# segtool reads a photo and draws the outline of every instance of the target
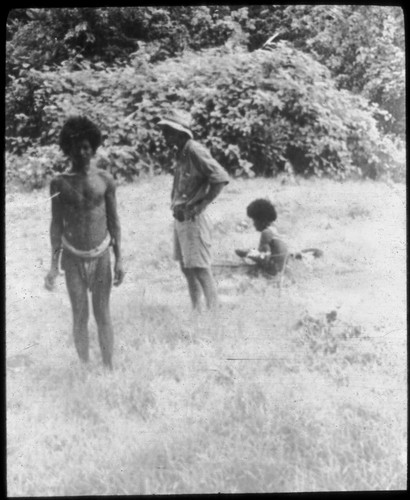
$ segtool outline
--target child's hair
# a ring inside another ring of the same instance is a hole
[[[59,139],[59,144],[64,154],[69,155],[73,141],[88,140],[95,154],[97,149],[101,144],[102,140],[102,136],[99,128],[91,120],[86,117],[80,116],[70,116],[65,123],[62,128]]]
[[[260,220],[264,220],[270,222],[276,221],[277,215],[276,210],[273,204],[269,200],[265,199],[256,199],[249,204],[247,208],[247,215],[252,219]]]

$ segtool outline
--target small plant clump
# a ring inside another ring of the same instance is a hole
[[[346,341],[353,338],[359,338],[362,334],[362,327],[348,324],[338,319],[336,311],[332,311],[326,314],[324,318],[316,318],[306,313],[296,325],[296,329],[302,329],[303,333],[303,341],[307,343],[312,352],[327,355],[335,354],[343,341]]]

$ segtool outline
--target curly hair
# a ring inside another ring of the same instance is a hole
[[[89,119],[83,116],[70,116],[62,127],[59,139],[59,144],[64,154],[69,155],[73,141],[88,140],[95,154],[97,149],[101,144],[102,140],[102,136],[99,128]]]
[[[247,215],[252,219],[261,220],[265,220],[269,222],[275,221],[277,217],[277,213],[275,208],[273,204],[269,200],[265,199],[256,199],[249,204],[247,208]]]

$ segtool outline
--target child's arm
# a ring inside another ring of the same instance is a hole
[[[254,249],[248,249],[244,250],[240,249],[235,250],[235,252],[239,257],[244,258],[249,258],[256,262],[260,262],[264,260],[269,257],[270,253],[270,247],[269,242],[273,237],[273,233],[268,229],[262,232],[260,239],[258,250]]]
[[[259,266],[266,271],[270,272],[272,264],[271,257],[271,243],[274,238],[274,233],[271,228],[266,228],[268,229],[263,230],[260,238],[258,250],[255,250],[248,254],[248,258],[252,260]],[[272,273],[275,274],[275,272]]]
[[[244,258],[248,258],[254,261],[255,262],[260,263],[270,257],[270,252],[261,252],[258,250],[254,249],[248,250],[236,249],[235,252],[239,257]]]
[[[262,265],[268,261],[270,257],[270,251],[262,251],[254,249],[255,250],[251,250],[247,253],[246,257],[252,260],[258,264]]]
[[[275,236],[275,235],[271,228],[268,228],[262,231],[259,243],[259,247],[258,248],[259,252],[271,254],[271,243]]]

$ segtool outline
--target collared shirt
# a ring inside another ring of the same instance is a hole
[[[181,151],[177,154],[173,186],[171,194],[171,208],[199,202],[203,199],[208,191],[211,184],[222,183],[229,183],[229,176],[225,170],[211,155],[207,148],[195,140],[189,139],[186,143]]]

